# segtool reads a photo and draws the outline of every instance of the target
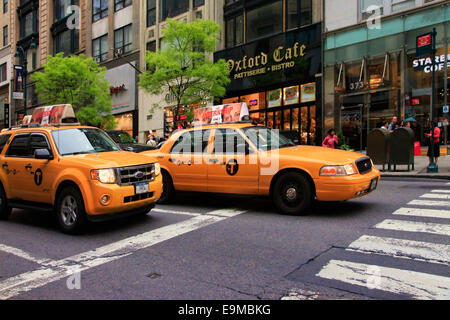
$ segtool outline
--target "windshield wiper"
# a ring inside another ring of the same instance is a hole
[[[83,152],[76,152],[63,154],[63,156],[74,155],[78,155],[85,154],[96,153],[94,152],[90,152],[92,151],[86,152],[87,151]]]

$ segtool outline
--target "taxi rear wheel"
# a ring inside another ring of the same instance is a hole
[[[166,171],[162,171],[163,185],[163,191],[160,198],[157,202],[157,204],[166,204],[170,203],[173,199],[175,195],[175,190],[173,184],[172,178],[171,177]]]
[[[313,192],[309,181],[303,174],[295,172],[291,172],[283,175],[277,180],[274,186],[272,197],[275,205],[280,213],[288,215],[304,215],[308,213],[307,211],[311,205],[313,200]]]
[[[10,215],[12,210],[11,207],[8,206],[7,201],[6,195],[2,186],[0,184],[0,220],[4,220],[8,219]]]
[[[56,209],[56,213],[58,222],[61,229],[64,233],[71,234],[77,234],[81,232],[86,222],[86,215],[83,201],[82,197],[80,193],[76,188],[72,187],[68,187],[63,189],[58,198]]]

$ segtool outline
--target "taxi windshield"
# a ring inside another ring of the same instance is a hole
[[[116,151],[120,151],[120,149],[102,130],[87,128],[77,128],[75,129],[69,129],[53,131],[52,135],[58,150],[61,156],[84,154],[105,152]]]
[[[278,131],[265,127],[250,127],[242,129],[244,133],[255,146],[261,151],[266,151],[295,146],[293,142],[284,136],[280,135]]]
[[[108,131],[109,136],[116,142],[118,143],[129,144],[135,144],[136,142],[127,132],[121,131]]]

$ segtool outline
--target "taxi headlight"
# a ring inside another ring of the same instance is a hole
[[[161,172],[160,165],[158,162],[154,164],[155,176],[155,177],[159,175]]]
[[[116,173],[114,169],[98,169],[96,170],[92,170],[91,173],[91,179],[100,181],[102,183],[108,184],[112,184],[116,183],[117,179],[116,178]]]
[[[357,172],[355,168],[352,164],[347,164],[349,165],[339,166],[326,166],[321,168],[320,173],[321,176],[345,176],[350,175],[357,174]]]

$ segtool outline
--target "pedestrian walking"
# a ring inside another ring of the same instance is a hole
[[[430,165],[433,161],[433,157],[435,160],[436,165],[438,164],[438,160],[440,156],[440,129],[436,124],[435,122],[432,122],[432,128],[433,128],[434,126],[434,134],[432,129],[429,134],[425,132],[425,136],[429,138],[430,139],[430,143],[427,154],[429,158],[429,161]],[[434,154],[432,154],[432,145],[434,149]]]
[[[382,122],[381,129],[383,129],[387,131],[388,131],[388,127],[389,123],[387,120],[383,120]]]
[[[337,137],[335,129],[331,129],[328,131],[328,135],[324,140],[322,144],[322,146],[326,148],[337,149],[338,147],[338,137]]]
[[[147,146],[148,145],[152,147],[155,147],[156,149],[157,143],[153,135],[149,135],[148,138],[149,138],[147,142]]]
[[[391,132],[393,132],[396,128],[398,120],[399,119],[395,116],[392,118],[392,122],[389,124],[388,129]]]

